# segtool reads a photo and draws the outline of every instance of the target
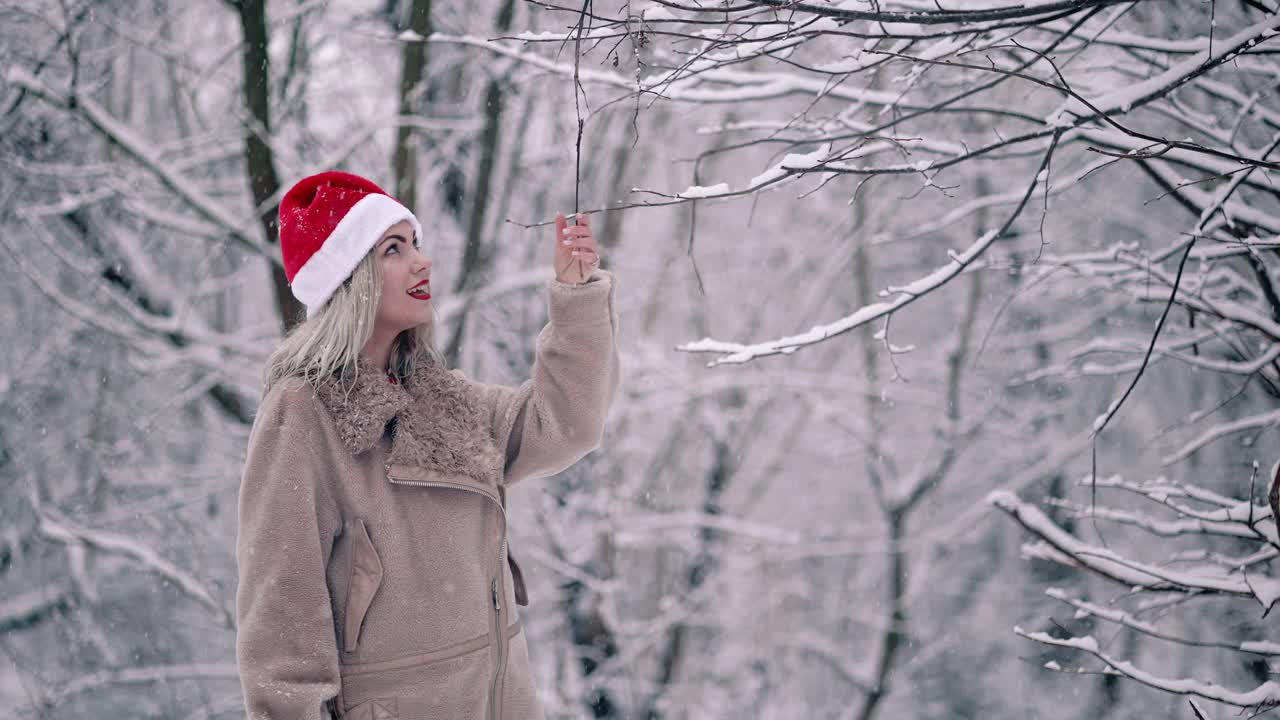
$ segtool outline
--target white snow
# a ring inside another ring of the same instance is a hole
[[[188,571],[165,558],[142,542],[127,536],[89,528],[78,527],[67,520],[56,516],[50,511],[46,510],[39,520],[39,530],[47,538],[71,545],[84,545],[101,551],[134,558],[140,565],[157,573],[163,578],[173,582],[188,594],[217,614],[229,620],[228,614],[211,591],[198,579]]]
[[[1271,655],[1280,655],[1280,643],[1265,641],[1247,641],[1240,644],[1240,650],[1244,652]]]
[[[1015,633],[1030,639],[1055,645],[1079,649],[1094,653],[1098,652],[1099,647],[1095,638],[1087,635],[1078,637],[1066,638],[1055,638],[1044,632],[1028,632],[1015,627]]]
[[[1247,579],[1247,585],[1252,591],[1256,599],[1264,610],[1269,609],[1280,599],[1280,578],[1257,576],[1250,575]]]
[[[841,30],[841,23],[834,18],[823,16],[810,23],[806,24],[803,28],[803,32],[819,33]]]
[[[517,33],[514,38],[525,41],[543,41],[564,40],[567,38],[572,38],[572,33],[567,34],[558,32],[546,31],[535,32],[531,31]]]
[[[84,117],[100,131],[150,169],[162,183],[189,204],[206,219],[220,225],[234,237],[267,259],[278,264],[284,264],[279,253],[265,249],[255,238],[244,230],[245,225],[253,227],[252,223],[243,222],[202,189],[165,162],[149,139],[138,134],[133,127],[117,119],[91,97],[78,95],[73,99]],[[40,80],[19,66],[11,66],[5,75],[10,84],[24,88],[55,103],[67,105],[71,100],[43,84]]]
[[[835,74],[843,74],[852,73],[864,68],[869,64],[861,60],[862,50],[855,49],[852,55],[839,60],[824,63],[820,63],[814,66],[819,71]]]
[[[1037,506],[1022,501],[1012,494],[1004,491],[998,491],[988,495],[988,502],[1009,514],[1027,529],[1079,564],[1115,581],[1138,587],[1167,584],[1175,587],[1248,597],[1257,597],[1261,603],[1270,595],[1255,594],[1239,573],[1226,573],[1223,568],[1210,565],[1181,570],[1130,560],[1109,549],[1090,545],[1062,529]]]
[[[668,7],[654,3],[643,7],[640,12],[641,16],[646,22],[679,20]]]
[[[884,33],[888,35],[910,36],[926,34],[929,30],[927,26],[917,23],[893,22],[886,22],[882,23],[876,23],[878,27],[882,28]]]
[[[789,174],[780,165],[777,165],[754,177],[748,181],[748,187],[754,188],[774,181]]]
[[[678,197],[691,199],[698,198],[702,198],[725,194],[730,192],[729,184],[723,182],[709,186],[697,186],[691,185],[685,190],[679,193]]]
[[[809,169],[815,167],[824,161],[828,157],[831,147],[831,143],[825,143],[823,146],[809,153],[792,153],[785,156],[779,166],[784,169],[793,170]]]
[[[723,356],[707,363],[708,367],[726,363],[740,364],[765,355],[789,353],[802,346],[818,343],[891,313],[940,287],[963,270],[966,265],[976,259],[997,237],[999,229],[995,228],[984,234],[947,264],[904,286],[889,286],[888,291],[899,296],[889,301],[866,305],[827,325],[818,326],[822,331],[783,337],[749,345],[714,340],[710,338],[678,345],[676,349],[681,351],[719,353]]]
[[[1162,94],[1182,83],[1187,77],[1196,73],[1208,62],[1234,53],[1256,40],[1266,37],[1265,33],[1280,28],[1280,15],[1273,15],[1229,37],[1213,43],[1211,54],[1209,48],[1173,65],[1167,70],[1146,80],[1126,85],[1099,97],[1090,99],[1090,104],[1102,113],[1127,112],[1133,107]],[[1091,116],[1095,111],[1072,96],[1045,117],[1046,124],[1052,127],[1066,127],[1075,123],[1076,119]]]

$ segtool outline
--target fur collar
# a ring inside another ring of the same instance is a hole
[[[401,384],[392,384],[362,356],[354,382],[333,377],[319,383],[316,388],[318,397],[327,409],[345,446],[356,456],[374,448],[389,431],[393,439],[387,462],[425,467],[445,473],[466,475],[488,484],[496,484],[502,473],[503,459],[492,438],[483,406],[469,383],[446,368],[432,364],[425,357],[418,362],[414,374]]]

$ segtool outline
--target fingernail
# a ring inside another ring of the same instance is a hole
[[[565,245],[569,245],[572,243],[571,239],[564,239],[561,243]]]

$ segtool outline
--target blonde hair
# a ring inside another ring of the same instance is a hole
[[[308,318],[289,331],[268,359],[264,375],[265,392],[282,379],[298,375],[314,386],[324,379],[334,375],[353,381],[357,375],[360,354],[371,336],[383,287],[382,272],[375,253],[369,252],[360,262],[350,276],[334,293],[316,314]],[[392,344],[389,368],[400,382],[411,376],[419,362],[445,367],[445,359],[434,343],[435,314],[432,321],[400,333]]]

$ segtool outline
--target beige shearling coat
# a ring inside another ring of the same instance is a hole
[[[597,269],[581,287],[549,280],[549,321],[536,338],[532,377],[516,387],[474,382],[461,372],[420,363],[413,377],[398,386],[367,365],[353,386],[327,382],[312,386],[299,377],[280,381],[265,393],[251,431],[238,504],[237,660],[250,720],[312,720],[332,715],[355,720],[529,720],[542,718],[517,605],[527,603],[520,571],[507,552],[504,487],[520,480],[557,474],[598,447],[620,377],[613,273]]]

